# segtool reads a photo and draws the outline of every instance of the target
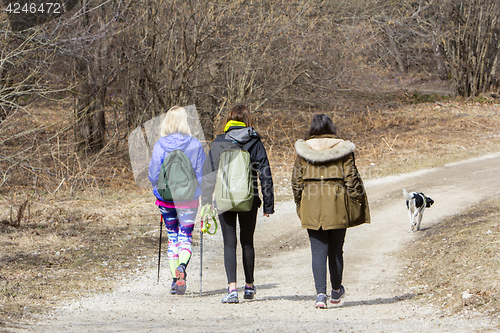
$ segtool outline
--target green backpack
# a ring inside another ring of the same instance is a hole
[[[253,187],[252,173],[250,157],[248,150],[257,139],[253,139],[242,147],[236,143],[229,146],[221,153],[219,163],[215,188],[215,199],[218,210],[222,212],[227,211],[250,211],[252,207],[254,194]]]
[[[195,191],[198,186],[196,175],[188,156],[181,150],[173,150],[165,157],[160,170],[158,185],[158,192],[164,201],[188,201],[194,198]],[[185,148],[190,144],[188,143]]]

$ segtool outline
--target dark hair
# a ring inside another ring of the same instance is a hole
[[[226,123],[232,120],[237,121],[244,122],[247,127],[249,127],[253,126],[252,121],[250,110],[244,105],[239,104],[241,105],[236,105],[232,107],[227,117],[226,118]]]
[[[313,136],[325,134],[330,134],[337,135],[337,128],[332,119],[328,115],[324,114],[318,114],[313,117],[309,131],[305,134],[305,140],[306,140]]]

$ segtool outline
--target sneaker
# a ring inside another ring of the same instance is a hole
[[[256,293],[256,289],[254,284],[252,287],[253,288],[250,288],[245,285],[244,290],[244,299],[253,299]]]
[[[181,295],[185,294],[186,288],[186,280],[187,274],[184,265],[181,265],[176,268],[175,273],[177,280],[175,284],[176,284],[176,294]]]
[[[175,278],[171,285],[170,294],[175,295],[177,292],[176,284],[176,280]]]
[[[340,289],[339,293],[332,290],[332,294],[330,302],[334,304],[336,304],[340,303],[341,299],[344,295],[345,294],[345,290],[343,286],[341,284]]]
[[[228,291],[228,293],[223,297],[222,302],[223,303],[239,303],[238,294],[236,290],[230,290],[232,291]]]
[[[316,298],[315,308],[327,308],[327,295],[325,294],[318,294]]]

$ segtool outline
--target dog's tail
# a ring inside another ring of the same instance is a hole
[[[406,201],[410,201],[412,198],[412,197],[404,188],[403,191],[403,195]]]

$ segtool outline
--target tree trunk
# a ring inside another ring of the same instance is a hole
[[[105,104],[106,86],[96,84],[95,80],[92,80],[92,74],[88,65],[80,60],[76,61],[81,63],[76,66],[80,73],[86,73],[85,78],[78,86],[75,108],[75,135],[76,149],[78,152],[86,154],[99,152],[105,146],[105,130],[106,128],[104,108]]]
[[[458,94],[465,97],[474,96],[491,90],[498,86],[498,79],[496,75],[496,69],[500,52],[500,23],[498,19],[500,12],[500,6],[496,0],[475,0],[469,1],[461,0],[451,9],[450,21],[452,25],[449,36],[445,41],[445,50],[456,85]]]
[[[391,28],[387,27],[385,30],[387,35],[389,39],[390,50],[397,63],[399,70],[402,74],[406,72],[406,67],[403,60],[400,52],[399,52],[397,44],[395,38],[394,32]]]
[[[11,70],[8,69],[9,65],[5,65],[0,68],[0,123],[8,117],[13,110],[13,105],[15,104],[14,89],[14,82],[10,75]]]

